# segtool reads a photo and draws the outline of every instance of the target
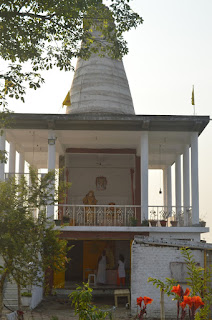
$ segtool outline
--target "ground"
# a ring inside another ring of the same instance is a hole
[[[79,320],[78,316],[74,316],[74,310],[70,302],[67,298],[59,297],[53,296],[55,297],[46,297],[38,307],[32,311],[25,311],[24,316],[24,320]],[[119,305],[117,309],[113,313],[113,319],[133,319],[130,314],[130,310],[125,307],[127,301],[126,302],[125,298],[119,300]],[[99,307],[103,309],[103,310],[108,309],[112,309],[114,305],[114,301],[113,297],[96,297],[93,302]]]

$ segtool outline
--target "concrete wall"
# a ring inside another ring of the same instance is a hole
[[[132,245],[131,284],[131,303],[132,313],[136,313],[137,308],[136,305],[137,297],[144,296],[148,296],[154,300],[152,304],[147,306],[147,314],[149,318],[153,318],[160,319],[160,289],[155,287],[152,283],[148,283],[147,280],[150,277],[156,278],[164,281],[166,277],[170,278],[172,277],[179,281],[180,284],[185,281],[186,271],[183,257],[178,247],[165,246],[145,244],[139,244],[134,241]],[[165,311],[166,319],[176,319],[176,314],[177,310],[175,301],[172,301],[172,297],[165,296]],[[204,258],[204,253],[200,250],[191,250],[195,258],[196,262],[203,266]],[[186,286],[184,282],[183,286]]]
[[[69,204],[83,204],[83,199],[89,190],[93,190],[98,201],[97,204],[108,204],[111,202],[118,204],[132,204],[131,178],[130,169],[135,167],[135,162],[134,155],[112,155],[100,154],[102,155],[94,154],[66,154],[66,167],[68,170],[69,180],[72,184],[69,194]],[[106,190],[97,190],[96,183],[96,177],[100,176],[106,177],[107,181]]]
[[[34,286],[36,285],[32,286],[32,297],[30,305],[30,309],[32,309],[36,308],[41,301],[42,301],[43,297],[43,287],[41,286]]]

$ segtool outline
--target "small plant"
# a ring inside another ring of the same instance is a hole
[[[134,216],[130,217],[129,221],[131,226],[137,226],[137,224],[138,220],[134,217],[132,217]]]
[[[157,220],[156,217],[157,219],[156,211],[155,210],[151,210],[150,215],[150,220]]]
[[[136,319],[142,320],[144,319],[144,315],[148,314],[147,313],[147,305],[152,303],[153,299],[152,299],[148,297],[144,296],[145,297],[141,297],[137,298],[137,305],[140,309],[139,308],[136,316]]]
[[[30,292],[22,292],[21,295],[23,297],[32,297],[32,293]]]
[[[141,224],[141,226],[149,226],[149,221],[145,219],[144,219]]]
[[[157,288],[160,288],[160,301],[161,311],[160,309],[161,318],[162,320],[165,319],[165,310],[164,299],[164,295],[165,293],[169,296],[173,294],[171,291],[174,284],[175,286],[176,282],[176,281],[172,279],[166,278],[166,281],[164,282],[158,279],[149,277],[151,278],[148,278],[148,282],[152,282],[154,286],[155,284]]]
[[[160,219],[163,220],[167,220],[168,216],[168,213],[167,212],[162,210],[160,213]]]
[[[106,319],[106,317],[109,317],[109,319],[112,319],[112,315],[110,311],[104,311],[98,308],[94,305],[91,303],[92,297],[92,291],[94,290],[89,287],[88,283],[83,283],[83,287],[78,286],[75,291],[72,292],[69,296],[69,297],[72,301],[72,305],[74,305],[75,311],[75,315],[79,315],[79,319],[82,320],[101,319]]]
[[[53,316],[52,315],[51,320],[59,320],[57,316]]]

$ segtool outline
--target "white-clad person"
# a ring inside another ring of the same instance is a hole
[[[126,274],[125,271],[125,260],[123,255],[121,253],[119,256],[118,266],[117,281],[117,285],[120,285],[120,282],[124,287],[125,283]]]

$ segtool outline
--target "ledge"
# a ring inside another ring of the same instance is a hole
[[[207,227],[130,227],[126,226],[122,227],[118,226],[63,226],[59,227],[56,227],[53,229],[58,230],[64,231],[81,232],[100,232],[98,231],[105,232],[129,232],[136,233],[134,232],[160,233],[206,233],[210,231],[211,230]]]

